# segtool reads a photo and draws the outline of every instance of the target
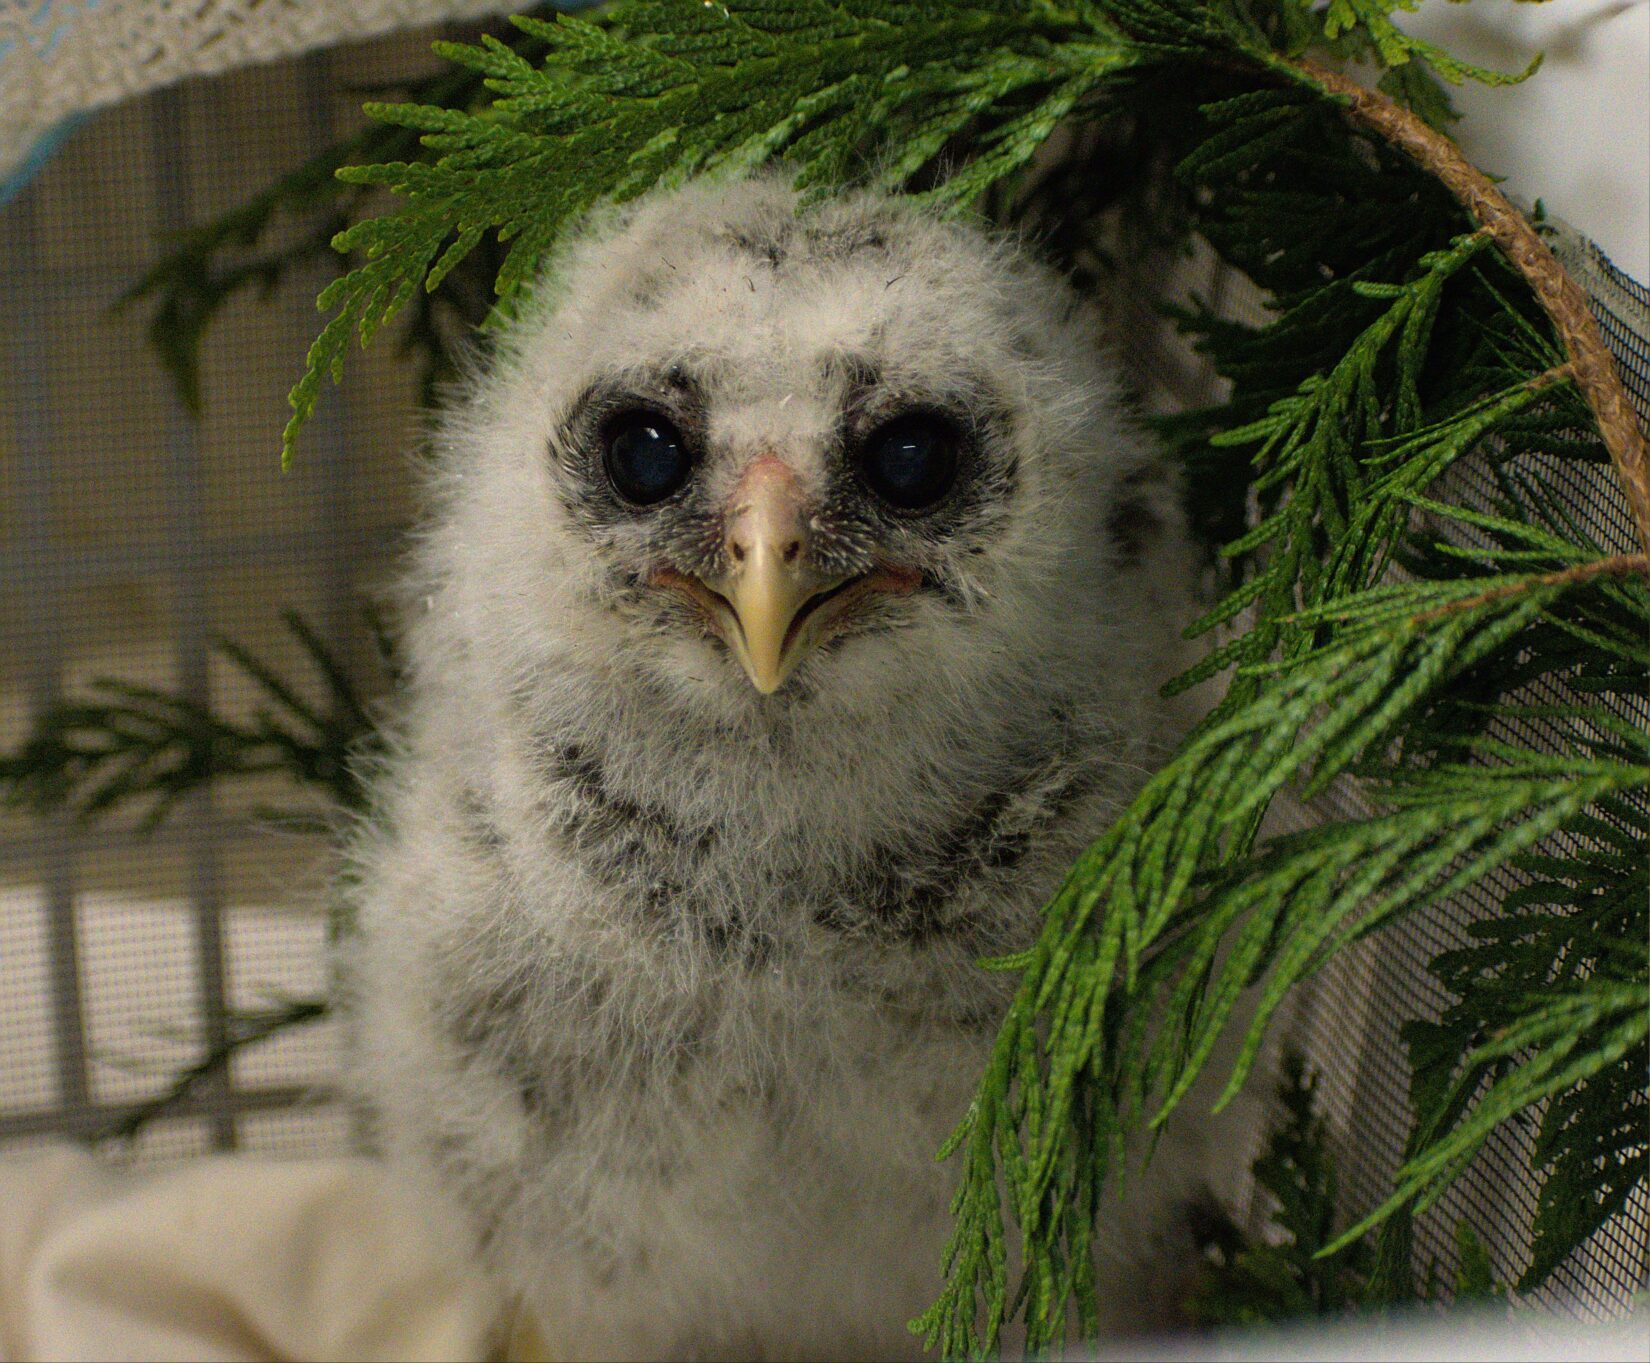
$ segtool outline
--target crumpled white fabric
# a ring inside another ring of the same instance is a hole
[[[450,19],[475,19],[523,8],[522,0],[217,0],[204,4],[196,0],[14,0],[0,4],[0,183],[18,169],[40,137],[65,120],[191,76],[221,73],[254,62],[290,57],[314,49]]]
[[[471,1266],[454,1259],[429,1215],[375,1163],[365,1158],[282,1160],[236,1155],[214,1156],[155,1173],[114,1170],[81,1149],[66,1146],[0,1161],[0,1360],[111,1360],[484,1359],[495,1351],[502,1305]]]

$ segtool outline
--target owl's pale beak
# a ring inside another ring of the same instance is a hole
[[[817,640],[817,608],[844,580],[823,577],[809,567],[803,497],[794,474],[780,459],[767,454],[756,459],[742,478],[732,502],[724,545],[730,566],[727,573],[704,583],[730,606],[732,618],[722,621],[724,638],[759,692],[767,695],[778,689]]]

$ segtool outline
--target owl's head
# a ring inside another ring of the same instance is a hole
[[[1110,366],[1068,286],[1013,245],[886,198],[863,196],[803,207],[785,182],[761,179],[654,196],[596,223],[562,253],[449,433],[456,448],[449,503],[448,580],[462,579],[458,610],[527,676],[551,663],[634,684],[724,718],[824,704],[846,714],[928,689],[966,695],[1131,665],[1145,634],[1162,634],[1164,554],[1178,548],[1173,490],[1118,414]]]

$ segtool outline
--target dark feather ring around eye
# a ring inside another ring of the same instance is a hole
[[[644,407],[619,411],[602,422],[600,433],[603,466],[610,483],[623,500],[639,507],[663,502],[682,488],[692,473],[694,460],[689,446],[674,423],[661,413]]]
[[[863,481],[877,497],[896,510],[908,513],[928,512],[943,502],[956,483],[961,461],[962,433],[953,421],[937,412],[915,411],[898,416],[875,429],[860,446],[857,463]]]

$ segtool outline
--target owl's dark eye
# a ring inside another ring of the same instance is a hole
[[[896,418],[874,431],[863,444],[858,463],[865,482],[878,497],[899,510],[910,512],[927,510],[942,501],[955,483],[958,471],[961,436],[954,423],[935,413],[912,413]]]
[[[649,505],[668,498],[685,484],[692,469],[692,456],[679,431],[669,419],[654,411],[634,410],[618,414],[602,425],[603,464],[610,482],[623,499],[637,505]]]

